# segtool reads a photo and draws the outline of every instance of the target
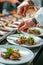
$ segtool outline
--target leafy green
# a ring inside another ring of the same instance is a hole
[[[33,37],[29,37],[25,40],[25,44],[29,44],[29,43],[32,39],[34,41]]]
[[[24,36],[25,35],[20,35],[19,33],[18,38],[23,38]]]
[[[7,51],[5,55],[5,57],[9,57],[13,52],[13,49],[11,47],[6,49]]]
[[[19,49],[17,49],[17,52],[19,52]]]
[[[19,56],[17,53],[14,57],[14,58],[18,58]]]
[[[40,32],[40,30],[38,30],[34,29],[34,32]]]

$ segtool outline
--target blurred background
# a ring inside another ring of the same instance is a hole
[[[0,3],[0,12],[2,12],[4,14],[9,14],[10,11],[17,9],[17,6],[20,4],[12,4],[5,2],[4,3]],[[43,7],[43,2],[42,4],[43,0],[32,0],[37,8],[39,9],[42,5]],[[20,0],[21,3],[23,0]]]

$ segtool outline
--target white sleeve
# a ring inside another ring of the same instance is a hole
[[[35,19],[36,19],[38,23],[39,21],[39,24],[43,26],[43,7],[41,7],[37,12],[35,15]]]

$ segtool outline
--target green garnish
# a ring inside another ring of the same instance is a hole
[[[9,47],[11,48],[7,48],[7,53],[6,51],[5,57],[9,57],[13,52],[14,51],[13,48]]]
[[[28,37],[27,39],[26,37],[25,44],[30,44],[28,43],[32,40],[33,41],[35,40],[31,37]]]
[[[17,52],[19,52],[19,49],[17,49]]]
[[[18,58],[19,56],[17,53],[14,57],[14,58]]]
[[[23,38],[25,36],[20,34],[19,33],[18,38]]]
[[[38,30],[34,29],[34,32],[40,32],[40,30]]]

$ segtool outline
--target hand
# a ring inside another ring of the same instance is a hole
[[[21,22],[19,26],[18,27],[18,32],[23,31],[27,31],[29,27],[35,27],[37,25],[31,20],[27,20],[29,21],[25,21]]]
[[[27,9],[28,11],[29,6],[28,2],[24,2],[22,3],[17,7],[17,11],[18,15],[22,16],[21,17],[26,15]]]

